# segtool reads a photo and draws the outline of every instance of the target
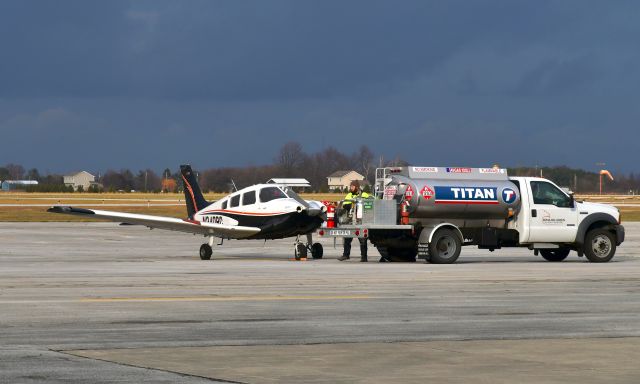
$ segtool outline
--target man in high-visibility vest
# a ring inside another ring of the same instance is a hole
[[[359,182],[355,180],[350,183],[350,192],[346,196],[344,200],[343,209],[347,210],[347,211],[351,209],[353,204],[357,198],[368,198],[371,196],[369,194],[361,190]],[[351,245],[353,238],[344,238],[343,248],[343,255],[337,260],[344,261],[350,259]],[[367,238],[359,238],[361,255],[361,262],[367,262]]]

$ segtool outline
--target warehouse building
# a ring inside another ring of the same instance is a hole
[[[34,180],[6,180],[1,183],[1,187],[2,191],[23,190],[24,190],[29,186],[34,185],[38,185],[38,182]]]

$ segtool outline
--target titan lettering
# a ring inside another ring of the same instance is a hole
[[[488,188],[480,189],[482,188],[470,188],[456,187],[452,187],[451,190],[453,193],[455,199],[495,199],[495,190]]]

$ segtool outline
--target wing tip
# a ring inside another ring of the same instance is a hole
[[[94,215],[95,213],[94,211],[87,209],[80,208],[76,208],[69,206],[54,206],[47,209],[47,212],[52,213],[73,214]]]

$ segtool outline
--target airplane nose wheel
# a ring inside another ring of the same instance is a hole
[[[212,255],[212,248],[208,243],[207,245],[206,243],[201,245],[199,253],[201,260],[210,260]]]
[[[308,253],[310,252],[313,259],[321,259],[323,256],[323,246],[319,243],[313,243],[311,234],[307,234],[307,243],[305,244],[300,241],[300,236],[296,237],[296,241],[294,247],[294,251],[295,259],[299,260],[303,258],[307,258]]]

